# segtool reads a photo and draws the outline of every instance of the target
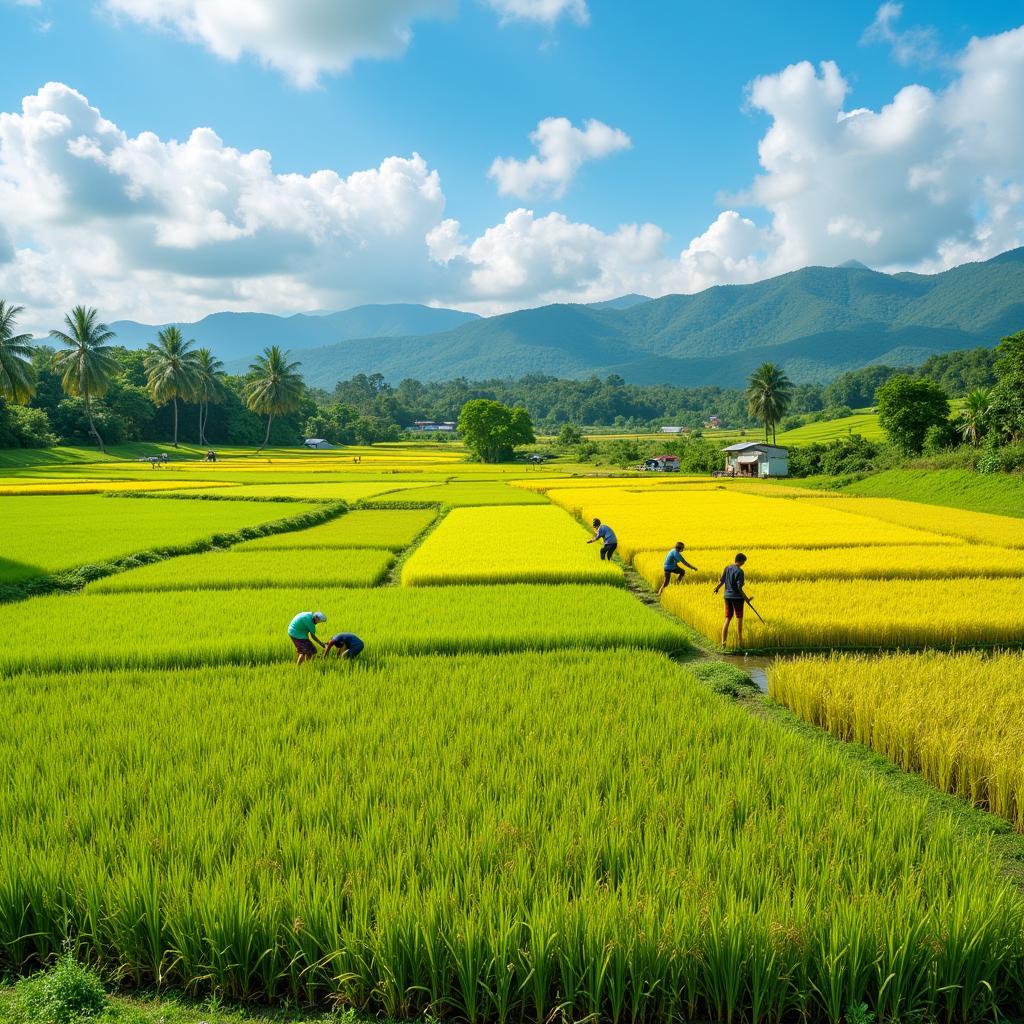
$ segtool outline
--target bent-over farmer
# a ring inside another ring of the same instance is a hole
[[[288,629],[288,633],[297,652],[297,665],[315,657],[317,652],[314,643],[323,648],[323,643],[316,637],[316,625],[327,621],[325,614],[319,610],[315,612],[303,612],[296,615],[291,622]]]
[[[664,578],[658,592],[659,597],[674,575],[677,579],[677,583],[682,581],[685,575],[685,570],[680,566],[684,566],[695,572],[700,571],[684,559],[682,552],[686,549],[683,541],[677,541],[673,548],[667,553],[663,564]]]
[[[599,519],[594,518],[592,524],[595,530],[595,535],[586,543],[590,544],[599,541],[603,542],[600,552],[601,560],[611,560],[617,546],[617,538],[613,530],[607,524],[603,524]]]

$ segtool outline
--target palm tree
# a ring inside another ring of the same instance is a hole
[[[105,451],[103,442],[95,426],[91,403],[94,398],[102,398],[120,367],[108,343],[115,336],[106,324],[97,322],[98,310],[79,305],[63,318],[68,332],[51,330],[49,336],[69,347],[67,351],[57,352],[53,358],[53,370],[60,373],[62,386],[66,393],[83,399],[91,433],[96,439],[101,451]]]
[[[960,412],[961,423],[960,428],[964,440],[969,441],[973,446],[977,447],[989,424],[992,408],[992,398],[990,390],[986,388],[980,387],[974,389],[967,395],[965,403]]]
[[[171,400],[173,404],[174,415],[173,446],[178,447],[178,399],[187,400],[197,396],[197,354],[193,349],[195,342],[185,340],[179,328],[171,326],[160,331],[156,343],[149,344],[144,360],[150,391],[155,402],[160,406]]]
[[[770,427],[774,444],[776,426],[785,414],[792,397],[792,383],[781,368],[771,363],[764,363],[749,377],[746,395],[750,414],[764,423],[766,443]]]
[[[196,392],[199,402],[199,437],[200,445],[207,445],[205,430],[209,404],[218,402],[223,392],[224,363],[215,357],[209,348],[202,348],[196,351]]]
[[[28,334],[15,335],[15,321],[23,311],[23,307],[10,305],[0,298],[0,397],[17,404],[24,404],[34,395],[35,389],[30,360],[33,353],[32,336]]]
[[[247,406],[253,412],[268,417],[265,439],[259,450],[263,450],[269,442],[271,426],[274,416],[294,411],[301,401],[304,386],[301,376],[296,372],[300,364],[296,362],[290,363],[286,360],[290,353],[282,351],[277,345],[265,349],[263,355],[259,356],[250,367],[250,378],[243,387]]]

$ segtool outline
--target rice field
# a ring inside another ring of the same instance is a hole
[[[411,489],[419,489],[421,485],[417,482],[378,481],[374,482],[324,480],[313,481],[306,480],[288,483],[259,483],[223,486],[217,489],[218,497],[265,498],[286,498],[325,501],[345,501],[351,503],[367,498],[394,493],[403,496],[402,492]]]
[[[375,499],[370,499],[370,503],[392,500],[432,503],[455,506],[507,505],[512,504],[547,504],[543,495],[516,488],[503,481],[474,480],[469,482],[456,480],[450,483],[421,487],[411,487],[394,496],[380,496]]]
[[[453,584],[515,582],[546,583],[574,582],[622,585],[622,571],[613,563],[599,560],[598,545],[587,545],[588,535],[561,509],[546,505],[535,507],[486,507],[453,509],[403,566],[402,583],[406,586],[432,586]]]
[[[422,532],[435,520],[437,513],[431,509],[385,510],[357,509],[321,525],[298,531],[273,535],[246,542],[236,547],[236,551],[261,550],[286,550],[294,548],[378,548],[399,551],[411,545]]]
[[[1024,831],[1024,762],[1021,758],[1021,742],[1024,735],[1024,654],[1018,652],[988,656],[975,652],[948,655],[931,652],[919,655],[891,655],[878,658],[838,655],[778,662],[769,675],[770,695],[806,720],[844,739],[864,744],[909,771],[922,774],[935,785],[1009,819],[1018,831]]]
[[[110,576],[87,585],[85,593],[145,592],[175,590],[219,590],[266,587],[371,587],[381,582],[396,559],[392,552],[367,549],[295,549],[285,550],[233,550],[209,552],[164,560]]]

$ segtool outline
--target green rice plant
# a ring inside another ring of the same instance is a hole
[[[434,502],[454,506],[514,505],[547,504],[545,495],[521,489],[499,480],[466,480],[454,479],[448,483],[425,487],[411,487],[393,496],[403,501]],[[366,502],[371,505],[379,501],[386,501],[388,496],[369,498]]]
[[[240,545],[235,550],[284,550],[294,548],[377,548],[399,551],[409,546],[436,518],[437,512],[432,509],[392,510],[357,509],[328,523],[305,530],[273,535]]]
[[[418,490],[422,489],[420,482],[392,481],[365,482],[361,481],[350,482],[333,478],[323,480],[309,479],[288,483],[274,481],[218,487],[215,494],[219,497],[238,497],[250,499],[263,498],[286,498],[311,501],[345,501],[351,503],[374,496],[398,493],[413,489]]]
[[[897,799],[885,779],[850,762],[834,744],[800,735],[724,701],[663,655],[636,650],[620,652],[612,672],[604,652],[403,658],[294,666],[224,666],[173,672],[118,671],[0,678],[8,725],[0,734],[0,949],[8,966],[26,966],[68,943],[132,979],[229,997],[332,1002],[382,1016],[500,1022],[570,1019],[842,1022],[850,1008],[865,1005],[881,1019],[979,1021],[1014,1015],[1024,1000],[1024,896],[1004,877],[989,847],[912,795]]]
[[[185,590],[219,590],[264,587],[373,587],[383,580],[396,558],[391,552],[376,550],[335,550],[294,548],[283,551],[217,551],[168,559],[99,580],[86,586],[87,593],[143,592]]]
[[[196,590],[70,595],[37,598],[0,607],[0,632],[8,639],[0,653],[0,671],[127,666],[195,666],[210,663],[290,661],[295,655],[285,631],[295,613],[323,609],[329,620],[322,633],[354,632],[366,641],[368,650],[395,653],[496,651],[628,646],[678,650],[688,647],[683,631],[666,618],[653,614],[620,588],[585,585],[516,585],[469,587],[342,589],[315,585],[299,588]]]
[[[753,558],[746,564],[747,590],[767,624],[762,624],[748,608],[744,620],[744,646],[759,649],[819,650],[833,648],[890,648],[999,646],[1024,644],[1024,579],[971,577],[924,580],[865,580],[762,582],[757,577],[757,562]],[[722,597],[712,595],[710,587],[672,585],[662,593],[662,605],[715,643],[719,640],[724,616]],[[730,645],[736,644],[736,629],[731,629]]]
[[[586,582],[622,585],[622,571],[611,562],[600,560],[596,547],[585,544],[587,536],[563,510],[550,506],[532,507],[491,507],[453,509],[402,567],[402,583],[406,586],[507,582]]]
[[[769,675],[770,694],[805,719],[844,739],[868,745],[906,770],[923,774],[930,782],[1011,820],[1018,831],[1024,831],[1024,764],[1021,760],[1021,739],[1024,734],[1024,655],[1019,652],[989,656],[979,653],[946,654],[927,652],[916,655],[901,654],[878,657],[835,655],[776,662]]]
[[[3,545],[0,554],[0,584],[9,584],[83,565],[99,563],[143,551],[174,548],[218,534],[226,534],[319,510],[317,506],[301,503],[288,504],[287,508],[240,502],[201,502],[162,497],[144,500],[94,495],[0,497],[0,519],[3,523]]]

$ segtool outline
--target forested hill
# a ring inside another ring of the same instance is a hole
[[[472,321],[434,335],[351,339],[301,352],[302,369],[309,383],[325,387],[360,372],[378,372],[395,382],[410,376],[422,380],[509,378],[535,373],[574,378],[615,373],[634,383],[741,385],[751,370],[767,359],[781,364],[795,381],[826,381],[847,370],[871,364],[913,365],[934,353],[994,344],[1003,336],[1024,328],[1024,249],[1016,249],[984,263],[968,264],[936,275],[882,274],[854,264],[833,268],[810,267],[756,284],[714,287],[693,295],[672,295],[627,306],[558,304]]]

